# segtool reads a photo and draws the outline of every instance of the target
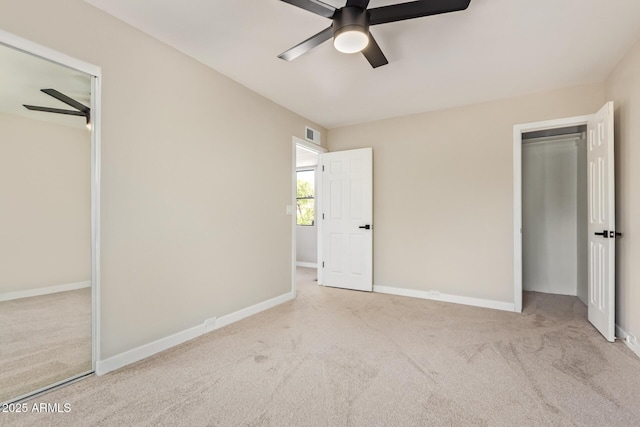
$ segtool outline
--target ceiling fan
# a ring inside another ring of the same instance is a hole
[[[90,112],[90,108],[77,101],[54,89],[41,89],[42,92],[74,108],[74,110],[70,110],[46,107],[23,104],[24,107],[30,110],[53,113],[80,116],[85,117],[87,126],[89,128],[91,123]]]
[[[464,10],[469,6],[471,0],[420,0],[368,9],[369,0],[348,0],[344,7],[337,9],[318,0],[280,0],[332,20],[332,24],[324,30],[279,55],[279,58],[290,61],[318,46],[333,37],[335,48],[339,51],[346,53],[362,52],[373,68],[388,64],[388,61],[375,40],[369,31],[369,26],[382,24],[427,16]]]

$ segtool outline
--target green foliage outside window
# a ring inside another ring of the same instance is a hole
[[[310,226],[314,225],[315,219],[314,179],[314,173],[313,169],[308,171],[297,171],[297,225],[301,225]]]

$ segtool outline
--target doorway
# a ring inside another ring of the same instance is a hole
[[[552,136],[564,132],[557,129],[586,126],[586,172],[575,179],[586,180],[587,196],[587,230],[580,238],[584,238],[587,244],[587,310],[589,322],[610,342],[615,341],[615,238],[621,234],[616,231],[615,220],[615,172],[614,149],[614,102],[608,102],[597,112],[590,115],[532,123],[514,125],[513,141],[514,227],[514,311],[522,312],[523,269],[523,138],[526,134],[544,131],[550,131]],[[544,133],[533,136],[544,137]]]
[[[309,283],[321,283],[320,277],[321,271],[317,268],[321,246],[320,231],[321,225],[317,214],[320,210],[321,202],[321,180],[317,179],[320,154],[327,152],[325,148],[310,142],[305,141],[293,136],[293,151],[292,190],[293,198],[291,208],[288,210],[292,216],[293,237],[292,244],[292,295],[296,296],[299,280]]]
[[[292,204],[287,207],[287,212],[292,215],[293,238],[292,245],[292,297],[296,296],[296,274],[298,237],[300,230],[297,224],[297,209],[299,200],[297,196],[298,172],[307,169],[302,165],[298,168],[297,160],[306,156],[305,151],[311,151],[318,156],[314,198],[317,226],[313,234],[317,241],[315,260],[316,261],[317,283],[324,286],[372,292],[373,288],[373,174],[372,151],[370,147],[328,153],[326,149],[293,137]]]
[[[587,299],[587,173],[586,125],[522,133],[522,229],[523,290],[553,294],[576,296],[586,305]]]

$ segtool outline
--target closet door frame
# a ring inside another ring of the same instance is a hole
[[[100,67],[80,60],[0,29],[0,44],[87,74],[91,76],[91,196],[91,274],[92,324],[92,357],[91,370],[59,382],[34,391],[24,396],[17,396],[14,401],[29,397],[56,387],[79,379],[95,372],[96,364],[100,354],[100,217],[101,137],[101,79],[102,73]]]

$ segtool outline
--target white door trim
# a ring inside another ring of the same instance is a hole
[[[92,76],[91,126],[91,221],[92,305],[92,373],[96,368],[96,363],[100,356],[100,168],[101,158],[100,154],[101,134],[101,68],[25,39],[0,29],[0,44],[25,52],[85,73]]]
[[[79,60],[67,55],[15,35],[6,31],[0,30],[0,44],[37,56],[62,65],[97,77],[101,77],[101,68],[83,61]]]
[[[296,193],[297,187],[296,185],[297,181],[297,158],[296,147],[300,146],[315,153],[320,154],[328,152],[327,149],[316,144],[304,140],[293,135],[292,140],[292,161],[291,184],[291,203],[292,211],[291,215],[292,233],[291,279],[291,294],[294,299],[297,293],[296,278],[296,270],[297,262],[296,251],[297,247],[296,234],[296,214],[295,207],[297,203]],[[321,180],[316,179],[316,192],[315,196],[316,206],[316,215],[321,209],[322,200],[320,196],[321,192]],[[322,221],[316,221],[317,225],[317,230],[318,236],[321,236],[322,228]],[[322,283],[320,263],[317,260],[318,266],[318,284]],[[317,238],[318,246],[317,255],[319,260],[321,252],[321,239]]]
[[[592,115],[579,116],[514,125],[513,130],[513,191],[514,197],[513,216],[514,260],[513,258],[514,280],[514,311],[518,313],[522,311],[522,134],[535,131],[575,126],[586,125]]]

